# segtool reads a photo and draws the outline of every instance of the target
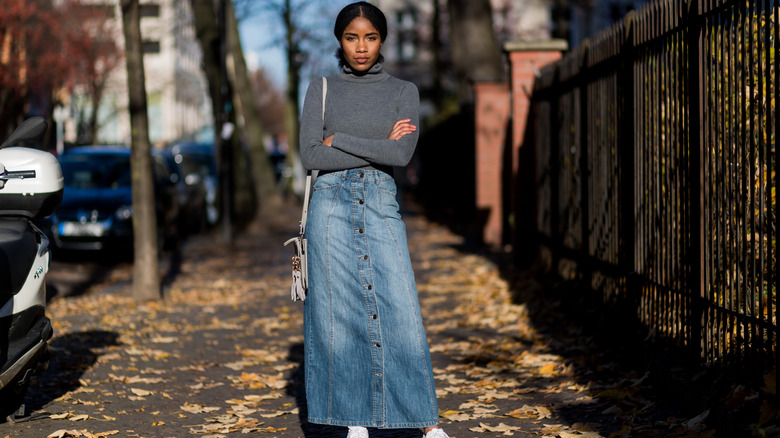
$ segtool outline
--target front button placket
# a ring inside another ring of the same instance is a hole
[[[361,285],[369,331],[369,343],[372,361],[373,417],[378,424],[384,421],[383,414],[385,410],[383,404],[384,399],[383,388],[383,354],[380,325],[380,319],[378,315],[376,293],[373,287],[373,275],[368,243],[369,234],[366,230],[365,215],[366,206],[365,197],[368,184],[372,184],[369,178],[365,178],[365,174],[361,173],[358,178],[353,181],[353,194],[355,202],[353,202],[353,226],[356,257],[359,268]]]

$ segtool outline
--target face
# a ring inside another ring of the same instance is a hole
[[[377,30],[368,19],[361,17],[356,17],[345,29],[340,40],[340,45],[344,53],[344,57],[350,67],[355,71],[360,72],[364,72],[370,69],[378,60],[382,44],[379,32]]]

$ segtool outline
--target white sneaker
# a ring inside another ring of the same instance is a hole
[[[449,437],[443,430],[443,429],[437,427],[431,430],[426,434],[423,435],[423,438],[449,438]]]
[[[369,436],[367,428],[363,427],[348,427],[348,433],[347,438],[369,438]]]

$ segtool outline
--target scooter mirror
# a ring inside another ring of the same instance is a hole
[[[6,140],[0,145],[0,149],[17,143],[39,139],[43,136],[48,126],[44,117],[40,116],[36,116],[26,120],[20,124]]]

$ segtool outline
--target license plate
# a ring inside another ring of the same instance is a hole
[[[103,235],[105,230],[102,223],[88,223],[66,222],[60,224],[60,234],[63,236],[84,236],[99,237]]]

